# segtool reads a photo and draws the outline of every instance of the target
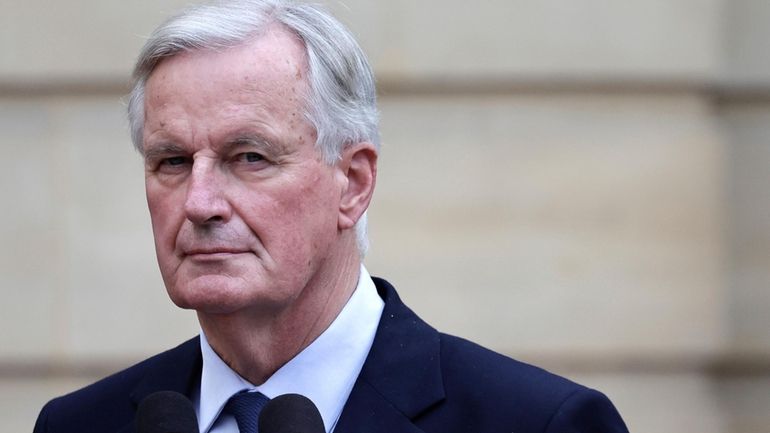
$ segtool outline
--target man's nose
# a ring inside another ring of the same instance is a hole
[[[188,183],[188,187],[184,210],[188,219],[195,224],[206,224],[229,221],[232,210],[226,198],[225,181],[224,176],[210,160],[196,159],[193,164]]]

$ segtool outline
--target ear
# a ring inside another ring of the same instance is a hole
[[[338,163],[343,180],[340,202],[338,222],[338,228],[342,230],[352,228],[362,216],[368,207],[372,197],[376,181],[378,153],[374,145],[367,142],[363,142],[347,146],[343,151],[341,159]]]

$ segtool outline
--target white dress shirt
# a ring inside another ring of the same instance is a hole
[[[260,386],[254,386],[231,369],[213,350],[202,331],[200,337],[203,362],[200,389],[193,397],[201,433],[237,433],[238,429],[234,418],[226,414],[219,416],[225,404],[232,395],[243,390],[258,391],[270,398],[289,393],[301,394],[312,400],[319,409],[327,433],[333,430],[368,354],[372,344],[384,305],[369,274],[362,265],[356,290],[335,320],[317,339],[278,370]]]

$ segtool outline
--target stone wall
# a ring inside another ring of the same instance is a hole
[[[516,358],[533,362],[607,392],[635,432],[766,433],[770,425],[770,197],[770,58],[766,49],[770,30],[770,5],[752,0],[542,1],[352,1],[328,4],[358,34],[376,69],[380,88],[383,146],[377,192],[370,212],[372,249],[366,263],[371,273],[391,279],[414,309],[440,329],[472,339]],[[166,16],[188,1],[77,1],[53,3],[35,0],[3,7],[0,23],[0,185],[6,205],[0,219],[0,327],[0,415],[6,431],[29,431],[43,402],[177,343],[198,332],[194,314],[176,310],[167,299],[156,266],[144,195],[141,159],[132,151],[123,114],[129,71],[144,37]]]

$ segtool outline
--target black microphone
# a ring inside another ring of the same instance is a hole
[[[261,411],[259,416],[258,423],[260,433],[325,433],[325,429],[322,418],[316,406],[311,400],[304,396],[297,394],[284,394],[270,400]]]
[[[171,391],[158,391],[144,398],[139,404],[135,419],[137,433],[199,433],[197,418],[194,407],[187,397],[177,392]]]

